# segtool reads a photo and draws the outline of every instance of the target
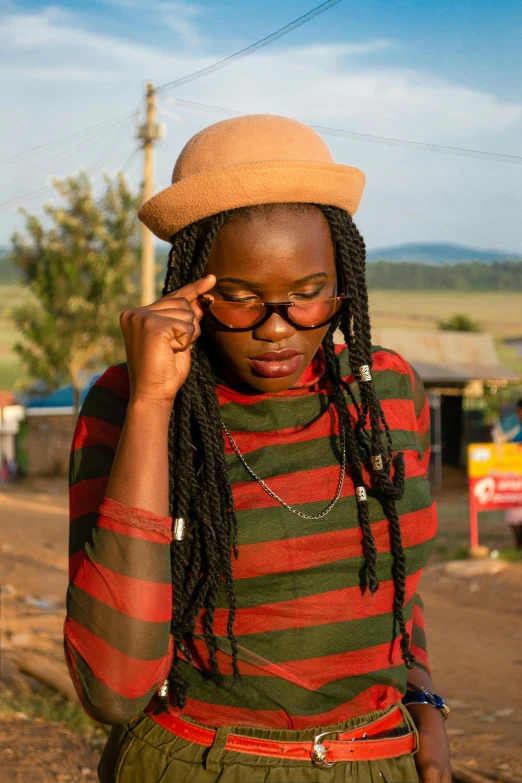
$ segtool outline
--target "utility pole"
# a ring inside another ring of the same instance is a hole
[[[144,153],[143,168],[142,203],[152,197],[154,188],[154,142],[163,136],[163,127],[156,123],[156,91],[153,84],[149,82],[146,86],[146,123],[139,128],[138,138],[141,139]],[[141,306],[150,304],[156,299],[154,237],[148,228],[142,223],[141,234]]]

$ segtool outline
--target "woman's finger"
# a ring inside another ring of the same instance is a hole
[[[178,307],[159,307],[148,311],[148,312],[152,318],[171,318],[184,321],[190,323],[196,320],[196,317],[193,311],[190,307],[186,308]]]
[[[184,298],[191,304],[196,301],[199,296],[212,289],[216,283],[216,277],[213,275],[207,275],[207,276],[184,286],[179,289],[168,294],[161,299],[166,300],[176,298]]]
[[[196,324],[173,319],[166,330],[170,345],[175,350],[186,350],[195,339],[196,331]]]

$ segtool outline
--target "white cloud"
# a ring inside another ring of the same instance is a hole
[[[117,74],[109,70],[103,70],[95,68],[81,68],[69,67],[66,69],[58,66],[54,67],[21,66],[13,69],[7,67],[2,69],[2,74],[4,79],[30,80],[35,82],[56,83],[65,82],[90,81],[99,83],[101,78],[106,82],[114,81],[120,77]]]
[[[455,84],[425,71],[393,67],[382,65],[384,55],[396,45],[393,41],[375,40],[352,43],[291,46],[290,38],[230,65],[169,95],[249,112],[269,112],[291,116],[310,123],[378,135],[521,154],[522,103],[502,101],[491,93]],[[177,30],[188,45],[167,50],[135,43],[86,29],[80,16],[51,7],[34,14],[6,14],[0,29],[0,48],[9,75],[0,84],[0,101],[12,110],[5,113],[1,130],[4,157],[131,110],[138,103],[146,78],[162,84],[202,68],[229,54],[224,45],[201,52],[198,7],[184,2],[153,3],[154,14],[160,8],[189,26]],[[368,174],[368,196],[359,215],[371,246],[418,238],[473,241],[473,234],[489,233],[501,243],[522,245],[520,222],[512,217],[522,209],[519,167],[397,149],[326,137],[338,161],[362,167]],[[176,122],[169,118],[169,137],[158,148],[157,181],[162,187],[168,183],[175,157],[190,135],[227,114],[192,110],[175,105]],[[33,167],[33,158],[18,160],[7,173],[0,168],[0,202],[42,186],[48,173],[64,174],[101,157],[101,151],[86,146],[21,181],[17,191],[1,187],[1,183]],[[114,144],[113,154],[132,149],[134,126],[130,121],[122,126]],[[437,220],[470,231],[468,236],[411,215],[424,212]],[[111,133],[99,137],[100,150],[112,139]],[[11,215],[6,221],[8,232],[17,220]],[[133,0],[108,0],[112,4],[130,4]],[[371,58],[379,53],[379,67]],[[47,161],[43,152],[36,162]]]
[[[178,34],[187,46],[197,46],[201,44],[202,40],[196,22],[200,14],[200,8],[182,0],[177,1],[156,3],[154,8],[160,22],[164,22],[169,27]]]
[[[207,97],[209,103],[216,103],[218,94],[226,94],[229,106],[245,111],[256,111],[258,106],[266,106],[276,113],[291,113],[317,124],[326,125],[334,123],[355,131],[445,144],[501,131],[513,126],[522,118],[522,102],[517,104],[500,101],[494,95],[453,84],[423,72],[389,67],[375,68],[350,59],[350,47],[334,45],[301,47],[265,51],[229,67],[225,87],[222,76],[208,77],[191,88]]]
[[[151,64],[156,68],[161,67],[168,68],[174,60],[180,61],[182,57],[176,58],[155,48],[135,44],[103,34],[94,33],[77,26],[80,22],[73,14],[51,7],[38,14],[17,15],[13,14],[4,17],[0,26],[0,45],[4,53],[10,61],[25,61],[31,54],[38,63],[48,57],[51,62],[65,69],[63,57],[64,53],[71,53],[72,62],[82,58],[87,58],[90,65],[103,61],[114,63],[120,73],[129,67],[137,71],[137,66],[141,67]],[[20,58],[20,49],[28,50]],[[190,62],[191,57],[184,54],[183,58]]]
[[[185,46],[198,46],[202,41],[196,21],[202,11],[198,5],[181,0],[151,0],[145,3],[139,0],[105,0],[107,5],[125,8],[141,9],[145,7],[148,14],[156,17],[159,25],[168,27],[176,32]]]

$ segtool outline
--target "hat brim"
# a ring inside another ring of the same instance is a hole
[[[284,160],[238,164],[206,171],[183,179],[161,191],[143,204],[137,216],[158,238],[169,241],[175,233],[189,224],[225,210],[268,203],[312,203],[336,206],[345,210],[353,216],[358,209],[366,181],[365,173],[356,168],[334,163],[322,163],[306,161],[288,161]]]

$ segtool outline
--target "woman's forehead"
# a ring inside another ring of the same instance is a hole
[[[245,279],[264,278],[271,275],[289,277],[296,279],[318,273],[335,274],[333,247],[328,223],[319,209],[312,207],[308,210],[285,209],[285,205],[278,205],[270,210],[249,213],[235,217],[221,229],[214,243],[209,259],[208,271],[220,277],[227,276],[241,277]]]

